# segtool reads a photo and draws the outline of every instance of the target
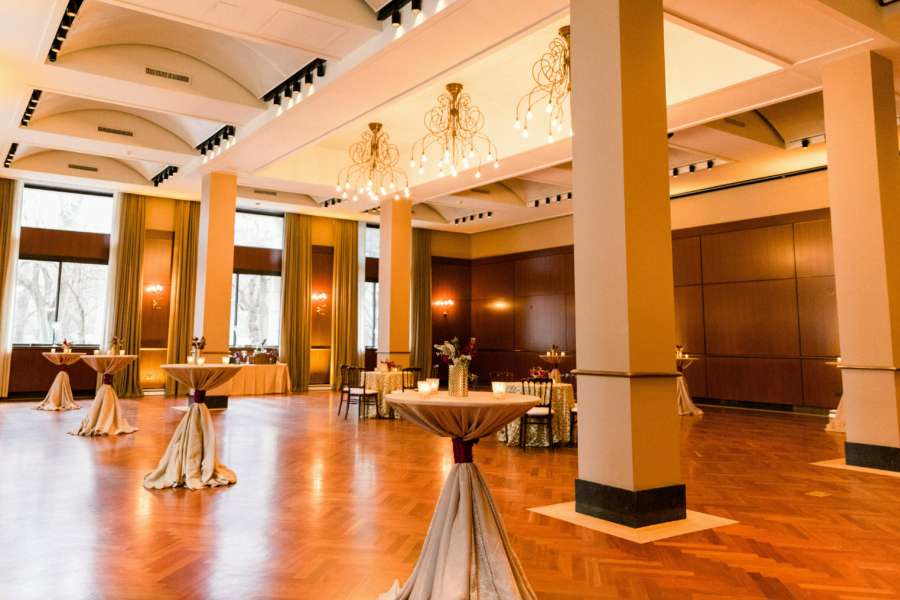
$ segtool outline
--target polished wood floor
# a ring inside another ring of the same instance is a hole
[[[450,441],[436,438],[405,422],[345,420],[336,416],[336,400],[326,391],[303,396],[232,399],[229,410],[215,415],[220,460],[239,476],[236,486],[194,492],[179,490],[146,491],[140,481],[156,464],[183,413],[173,409],[185,401],[157,398],[122,402],[129,422],[140,428],[136,434],[112,438],[82,438],[66,435],[86,412],[50,413],[31,411],[33,403],[0,403],[0,599],[357,599],[374,600],[398,578],[403,582],[412,570],[451,460]],[[702,417],[681,418],[683,471],[690,509],[738,520],[739,524],[641,546],[530,512],[527,508],[571,501],[578,460],[574,449],[526,452],[487,440],[474,449],[492,488],[514,546],[540,599],[572,600],[587,598],[669,599],[810,598],[851,599],[900,597],[900,479],[811,466],[812,462],[842,457],[843,436],[823,432],[823,418],[711,408]]]

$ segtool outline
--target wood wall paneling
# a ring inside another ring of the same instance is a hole
[[[515,266],[513,261],[472,266],[471,275],[472,282],[471,287],[473,300],[493,300],[501,298],[512,299],[515,295]]]
[[[515,297],[538,296],[546,296],[566,293],[566,262],[573,259],[573,255],[560,254],[549,256],[537,257],[515,261]]]
[[[25,257],[30,256],[54,259],[78,258],[89,261],[107,262],[109,258],[110,244],[110,235],[104,234],[22,227],[20,242],[20,256]]]
[[[171,295],[171,278],[173,251],[173,238],[171,232],[158,232],[148,231],[145,239],[141,319],[141,348],[167,348]],[[157,285],[162,286],[163,290],[158,294],[151,292],[149,288]],[[143,362],[145,358],[141,355],[141,383],[146,384],[143,372]],[[154,308],[154,299],[156,299],[156,308]]]
[[[688,390],[692,397],[701,398],[709,397],[707,389],[707,359],[704,357],[696,357],[700,360],[695,361],[688,367],[684,369],[683,373],[688,386]]]
[[[576,352],[576,340],[577,342],[576,327],[575,294],[569,292],[566,296],[566,331],[567,335],[565,347],[565,351],[572,353]]]
[[[830,219],[794,224],[795,248],[797,277],[805,277],[834,275],[833,250]]]
[[[517,297],[515,303],[515,350],[531,350],[537,352],[547,352],[553,344],[563,347],[567,342],[566,301],[566,294],[557,294],[544,296]]]
[[[700,237],[690,237],[692,238],[674,239],[672,243],[673,247],[673,273],[675,286],[697,285],[702,283]]]
[[[330,356],[331,352],[330,348],[319,349],[313,348],[310,355],[310,384],[318,385],[330,383]]]
[[[717,283],[791,278],[795,277],[793,224],[769,227],[702,236],[701,240],[703,283]]]
[[[833,409],[837,407],[840,401],[840,397],[843,392],[842,385],[842,374],[836,365],[828,365],[826,360],[802,359],[803,401],[804,406]]]
[[[315,348],[331,348],[332,313],[333,299],[333,270],[334,258],[333,253],[313,251],[312,256],[312,267],[311,286],[313,294],[325,293],[328,299],[323,303],[313,302],[311,306],[311,345]],[[324,314],[317,314],[317,308],[322,304]]]
[[[802,356],[824,356],[835,357],[840,355],[840,350],[834,276],[797,278],[800,329],[801,351]]]
[[[442,300],[453,300],[455,304],[459,301],[472,299],[472,266],[467,264],[450,264],[432,261],[432,297],[433,301]]]
[[[434,344],[440,344],[457,336],[463,342],[472,337],[472,302],[468,300],[460,300],[451,307],[445,307],[432,305],[432,335]]]
[[[794,279],[722,284],[705,286],[703,295],[706,336],[706,353],[711,354],[799,356],[799,328],[796,283]]]
[[[491,300],[471,300],[471,307],[472,312],[471,321],[471,336],[476,338],[479,347],[486,349],[514,349],[515,339],[514,331],[515,323],[514,298],[499,298]]]
[[[791,405],[803,405],[803,390],[801,368],[801,361],[797,359],[726,357],[707,357],[707,367],[708,397],[717,399]]]
[[[166,364],[167,350],[164,346],[160,348],[141,348],[139,354],[139,375],[142,389],[157,389],[165,387],[165,372],[161,369],[161,365]]]
[[[49,351],[48,348],[30,347],[14,347],[11,354],[9,394],[23,394],[30,393],[37,397],[43,397],[50,388],[60,368],[43,357],[41,353]],[[88,392],[92,396],[96,386],[97,376],[96,372],[89,368],[86,363],[79,361],[73,365],[67,366],[67,371],[73,391],[78,392]],[[79,347],[72,351],[89,353],[93,352],[93,348],[86,349]]]
[[[676,337],[675,342],[684,346],[684,352],[691,354],[705,354],[704,320],[703,307],[703,286],[695,285],[693,286],[683,286],[675,288],[675,325]]]
[[[472,267],[470,261],[452,260],[437,258],[432,260],[432,334],[434,343],[439,344],[456,337],[463,341],[471,337],[472,319],[471,293],[472,289]],[[453,306],[447,307],[434,305],[437,300],[453,300]]]
[[[262,273],[281,274],[282,266],[282,249],[255,248],[251,247],[234,246],[234,271],[238,273]]]

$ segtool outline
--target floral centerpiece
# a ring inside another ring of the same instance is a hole
[[[120,342],[115,335],[109,342],[109,348],[113,355],[117,355],[119,351]]]
[[[540,367],[531,368],[529,373],[532,378],[548,378],[549,374],[547,371]]]
[[[198,360],[206,346],[206,341],[205,336],[201,335],[201,337],[193,337],[191,345],[192,354],[194,358],[194,364],[199,364]]]
[[[458,337],[454,337],[451,341],[434,346],[437,351],[436,356],[441,357],[444,363],[449,365],[449,396],[468,396],[468,368],[472,361],[477,355],[477,347],[475,338],[471,338],[465,346],[461,347]]]
[[[71,350],[71,345],[65,338],[61,345],[62,347],[63,353],[69,353]]]

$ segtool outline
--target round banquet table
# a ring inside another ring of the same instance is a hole
[[[145,476],[143,486],[150,489],[163,489],[183,486],[191,490],[228,485],[236,483],[236,475],[219,462],[216,455],[216,435],[209,411],[205,403],[206,391],[217,387],[227,382],[240,372],[242,366],[232,365],[177,365],[161,365],[161,367],[168,375],[194,390],[194,401],[179,424],[157,468]]]
[[[68,432],[72,435],[85,436],[94,436],[128,434],[135,432],[137,428],[130,425],[125,418],[121,409],[118,398],[112,386],[112,375],[122,370],[138,357],[135,355],[86,355],[81,358],[88,366],[102,375],[102,383],[93,402],[90,410],[83,420],[79,428]]]
[[[44,400],[32,410],[53,411],[65,411],[82,409],[74,400],[72,390],[66,367],[79,361],[86,354],[82,353],[52,353],[44,352],[43,356],[61,368]]]
[[[415,569],[403,588],[397,580],[391,590],[379,596],[379,600],[401,600],[427,598],[494,598],[502,600],[535,600],[536,596],[526,579],[523,569],[510,544],[497,508],[484,476],[472,458],[472,446],[481,438],[494,434],[508,423],[517,419],[540,402],[537,397],[506,393],[502,399],[495,399],[490,392],[470,392],[468,397],[451,397],[444,393],[423,400],[416,391],[387,394],[386,401],[405,419],[436,435],[452,438],[455,463],[440,496]]]

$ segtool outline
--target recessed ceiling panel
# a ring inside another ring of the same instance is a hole
[[[286,42],[297,42],[301,40],[310,48],[324,51],[338,38],[347,32],[348,28],[284,10],[280,10],[261,28],[260,35]]]

